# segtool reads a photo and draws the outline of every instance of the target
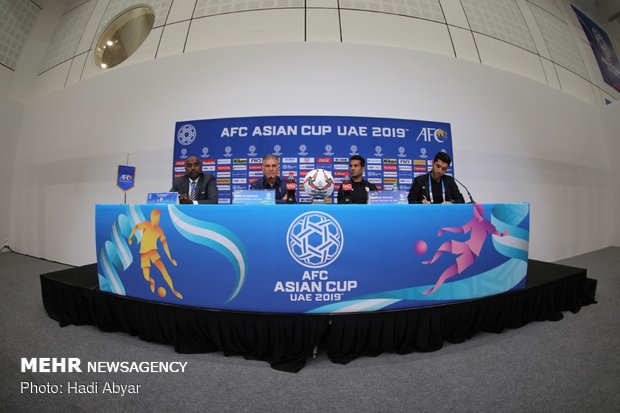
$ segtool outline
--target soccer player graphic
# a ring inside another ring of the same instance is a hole
[[[442,236],[444,232],[461,233],[471,233],[470,238],[463,242],[454,240],[445,242],[439,247],[432,259],[422,262],[422,264],[431,264],[438,260],[441,255],[446,252],[457,255],[456,262],[445,270],[441,275],[433,287],[423,292],[426,295],[433,293],[449,278],[461,273],[475,262],[478,258],[485,240],[489,234],[503,236],[508,235],[508,229],[500,233],[491,222],[484,217],[484,206],[481,204],[473,204],[473,215],[475,216],[461,227],[449,227],[443,228],[438,231],[438,236]]]
[[[146,220],[134,226],[128,238],[128,243],[132,245],[132,237],[136,231],[143,231],[140,248],[141,266],[144,277],[150,284],[151,293],[155,291],[155,281],[150,275],[151,262],[159,269],[173,294],[179,299],[183,299],[182,294],[175,290],[170,276],[165,267],[157,250],[157,240],[160,240],[166,254],[172,264],[176,267],[177,263],[171,256],[166,238],[162,229],[159,225],[161,210],[154,209],[150,214],[151,221]]]

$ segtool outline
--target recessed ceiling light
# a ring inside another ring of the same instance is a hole
[[[145,41],[152,29],[155,21],[155,17],[152,7],[144,5],[129,9],[122,13],[108,25],[99,38],[97,42],[94,56],[95,64],[100,67],[105,69],[114,67],[124,61],[136,51],[141,44]]]

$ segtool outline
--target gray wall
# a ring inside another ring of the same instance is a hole
[[[131,163],[137,166],[137,187],[128,194],[128,202],[142,202],[148,192],[166,190],[169,186],[175,122],[179,120],[259,115],[341,115],[391,117],[451,122],[456,170],[481,202],[508,202],[529,201],[532,205],[531,257],[551,261],[611,245],[614,234],[609,159],[601,159],[601,154],[607,154],[608,139],[598,108],[538,83],[497,69],[427,53],[374,46],[331,44],[272,44],[214,49],[133,65],[39,99],[26,107],[18,141],[13,188],[12,236],[17,250],[50,259],[79,264],[96,261],[93,232],[94,204],[122,202],[122,194],[115,186],[115,166],[129,155]]]
[[[616,102],[601,110],[601,116],[606,138],[606,152],[600,154],[600,162],[608,162],[609,168],[609,180],[611,183],[609,189],[611,196],[611,206],[613,213],[610,222],[610,226],[614,229],[612,245],[620,246],[620,214],[618,211],[620,204],[620,108],[620,103]],[[597,203],[602,201],[592,199],[592,203]]]
[[[0,199],[0,247],[4,246],[6,241],[10,240],[11,200],[11,191],[12,185],[15,154],[20,127],[23,109],[23,105],[7,99],[0,96]]]

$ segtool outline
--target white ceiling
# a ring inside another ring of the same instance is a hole
[[[620,0],[578,0],[577,3],[585,4],[592,8],[596,8],[600,10],[602,15],[609,21],[615,20],[616,22],[620,23]],[[65,9],[70,9],[75,6],[82,3],[87,0],[53,0],[65,7]]]

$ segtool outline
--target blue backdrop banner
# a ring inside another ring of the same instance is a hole
[[[263,155],[274,154],[280,158],[281,175],[287,178],[291,171],[300,185],[308,171],[320,167],[331,172],[337,188],[348,171],[348,159],[355,154],[362,155],[366,160],[366,178],[380,189],[389,190],[397,189],[409,190],[414,177],[429,171],[434,155],[443,150],[453,157],[450,123],[397,119],[354,117],[317,116],[274,116],[266,117],[232,118],[177,122],[175,132],[173,177],[184,175],[184,161],[193,154],[202,160],[203,171],[216,175],[220,203],[230,203],[232,190],[248,189],[252,182],[262,177],[261,165]],[[299,202],[311,202],[310,198],[301,196]],[[447,172],[453,174],[454,161]]]
[[[604,81],[618,91],[620,91],[620,65],[619,61],[609,37],[605,31],[578,9],[572,6],[583,29],[594,54],[602,75]]]
[[[122,295],[182,305],[227,310],[292,313],[326,313],[355,312],[418,307],[464,300],[496,294],[524,287],[527,270],[529,235],[529,203],[516,204],[404,205],[235,205],[228,207],[213,205],[96,205],[96,239],[100,290]]]

